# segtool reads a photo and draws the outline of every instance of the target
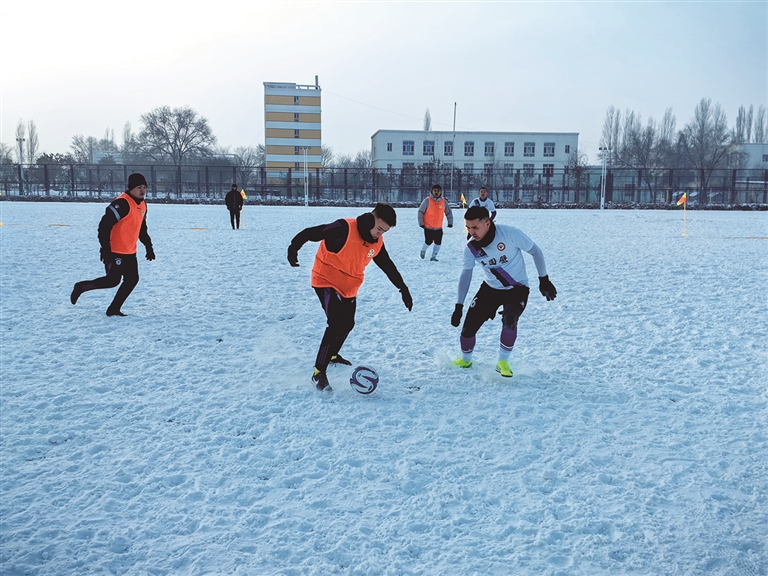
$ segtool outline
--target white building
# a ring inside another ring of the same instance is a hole
[[[555,170],[561,170],[568,165],[569,157],[578,149],[578,133],[510,132],[470,132],[399,130],[379,130],[372,137],[371,159],[373,167],[382,170],[397,170],[438,161],[444,165],[452,165],[466,173],[480,173],[492,170],[513,173],[518,170],[528,174],[553,174]]]
[[[266,164],[268,175],[277,177],[290,169],[296,172],[303,172],[305,159],[309,170],[321,167],[322,158],[321,145],[321,89],[315,76],[315,85],[300,85],[292,83],[283,83],[265,82],[265,134]]]
[[[768,143],[745,143],[739,145],[739,151],[743,156],[742,165],[743,167],[749,169],[768,169]]]

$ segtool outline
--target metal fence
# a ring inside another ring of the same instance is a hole
[[[19,165],[0,165],[0,192],[6,196],[23,196],[89,200],[113,198],[123,192],[130,172],[141,172],[148,180],[148,197],[159,201],[180,202],[220,202],[233,183],[246,192],[250,203],[303,203],[306,197],[311,204],[347,202],[364,204],[381,201],[404,204],[419,203],[436,183],[441,185],[448,201],[459,202],[462,195],[468,200],[475,197],[480,186],[486,186],[497,204],[598,205],[603,189],[601,167],[591,167],[581,170],[489,170],[473,173],[457,169],[425,167],[390,170],[339,168],[316,169],[309,172],[305,183],[303,171],[287,171],[278,175],[267,173],[266,169],[226,165],[204,166],[132,165],[75,164]],[[721,169],[713,170],[608,168],[605,180],[605,202],[615,204],[652,205],[671,205],[685,192],[693,205],[719,205],[768,204],[768,169]]]

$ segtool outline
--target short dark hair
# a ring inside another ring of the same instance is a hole
[[[375,217],[381,218],[385,222],[391,227],[396,226],[396,213],[394,209],[391,205],[384,203],[377,203],[372,212]]]
[[[233,188],[237,188],[237,184],[234,184],[233,182],[232,187]]]
[[[442,187],[438,184],[434,184],[431,188],[430,190],[437,189],[442,191]]]
[[[484,185],[481,185],[479,188],[479,190],[486,189],[484,190],[488,191],[488,187]]]
[[[489,218],[489,212],[485,207],[481,206],[471,206],[466,212],[464,216],[464,220],[477,220],[475,219],[485,220]]]

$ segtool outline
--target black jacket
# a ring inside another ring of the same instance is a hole
[[[241,194],[236,190],[230,190],[225,197],[225,202],[226,206],[229,211],[238,211],[242,210],[243,204],[244,202]]]

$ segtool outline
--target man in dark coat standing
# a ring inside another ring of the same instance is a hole
[[[232,229],[239,229],[240,225],[240,213],[243,207],[244,201],[242,195],[238,192],[236,184],[232,184],[231,190],[226,194],[225,201],[226,206],[230,213],[230,218]]]

